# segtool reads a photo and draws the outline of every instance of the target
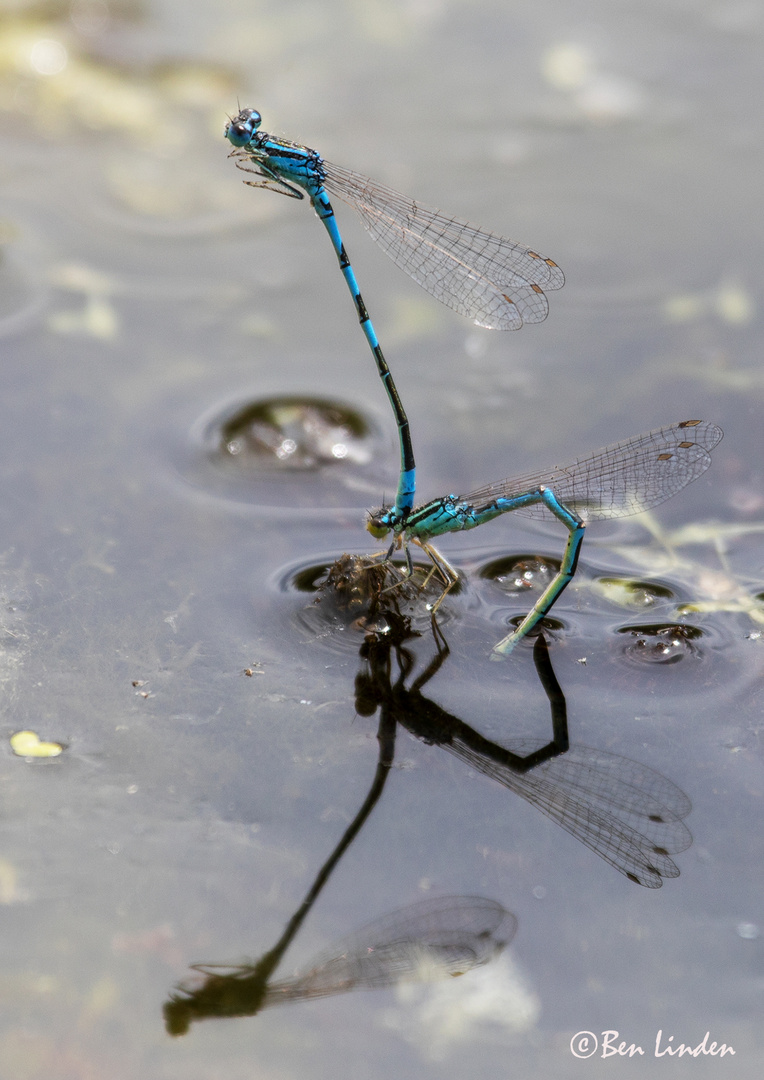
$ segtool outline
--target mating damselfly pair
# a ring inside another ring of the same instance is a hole
[[[336,196],[357,210],[368,231],[393,261],[437,299],[486,329],[518,329],[525,323],[541,323],[549,313],[545,290],[558,290],[564,283],[563,273],[554,261],[525,246],[441,214],[362,175],[329,163],[313,149],[261,132],[261,115],[255,109],[242,109],[225,129],[237,165],[256,177],[246,183],[301,200],[306,194],[327,230],[393,410],[399,433],[401,468],[394,505],[371,512],[367,528],[377,538],[393,534],[387,558],[402,546],[411,573],[410,541],[422,547],[443,579],[444,587],[433,614],[457,579],[456,572],[429,541],[450,532],[474,528],[506,512],[553,514],[570,532],[559,572],[518,627],[494,646],[493,656],[505,655],[545,616],[574,575],[587,521],[625,516],[651,509],[678,493],[710,467],[710,452],[722,438],[722,429],[706,421],[687,420],[614,444],[567,466],[524,477],[495,482],[463,496],[449,495],[415,508],[416,471],[408,418],[362,297],[335,219],[330,195]]]

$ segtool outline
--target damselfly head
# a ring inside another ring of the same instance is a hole
[[[236,117],[230,119],[225,130],[225,137],[236,147],[242,147],[249,143],[261,124],[261,115],[255,109],[241,109]]]
[[[391,530],[393,526],[391,519],[391,510],[384,507],[376,511],[369,512],[367,523],[367,529],[373,537],[380,539],[384,538]]]

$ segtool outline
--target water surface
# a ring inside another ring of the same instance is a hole
[[[5,699],[0,887],[4,916],[0,1072],[13,1078],[331,1076],[579,1075],[571,1037],[610,1030],[645,1049],[639,1075],[759,1076],[763,1059],[761,702],[764,487],[762,464],[761,10],[756,4],[401,2],[371,5],[209,2],[188,4],[7,6],[0,17],[0,339],[2,343],[2,683]],[[692,845],[668,854],[679,872],[654,889],[636,884],[499,778],[434,741],[430,720],[456,719],[496,746],[549,744],[554,718],[529,645],[499,665],[488,654],[563,549],[564,535],[510,516],[441,546],[463,576],[440,621],[450,652],[426,683],[415,682],[440,653],[426,626],[375,667],[354,616],[316,599],[321,572],[342,554],[373,551],[364,514],[395,491],[396,438],[386,401],[324,233],[306,205],[242,187],[221,134],[237,100],[261,110],[265,128],[317,147],[329,158],[551,255],[568,276],[544,324],[509,335],[478,330],[435,303],[383,258],[343,206],[340,225],[411,421],[423,499],[564,461],[621,438],[686,418],[710,418],[726,430],[710,471],[648,521],[592,526],[577,577],[553,612],[548,655],[566,700],[569,743],[635,763],[630,774],[687,794]],[[380,762],[377,735],[383,712],[403,716],[384,790],[307,914],[274,977],[283,980],[372,921],[437,897],[481,897],[517,918],[517,934],[497,958],[456,978],[303,1000],[253,1016],[194,1023],[183,1038],[167,1034],[161,1008],[197,964],[252,964],[274,947],[366,799]],[[694,1047],[709,1037],[735,1047],[735,1057],[655,1058],[657,1031]],[[64,748],[56,758],[20,758],[8,740],[24,729]]]

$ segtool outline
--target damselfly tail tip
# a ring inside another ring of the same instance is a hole
[[[521,638],[518,638],[517,631],[513,632],[496,644],[492,650],[489,658],[493,661],[500,661],[512,653],[515,646]]]

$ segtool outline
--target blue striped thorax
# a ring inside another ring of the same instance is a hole
[[[260,130],[261,115],[255,109],[243,109],[226,127],[225,136],[239,152],[232,155],[256,166],[256,174],[264,176],[264,182],[258,182],[253,186],[264,186],[298,198],[303,195],[290,185],[294,183],[307,192],[312,199],[322,198],[331,211],[328,198],[322,189],[325,173],[323,162],[319,154],[310,148],[278,138]]]
[[[384,507],[377,511],[371,512],[366,529],[376,538],[383,538],[392,530],[397,537],[405,532],[408,539],[425,541],[437,535],[472,527],[480,522],[473,520],[472,507],[458,500],[457,496],[451,495],[432,501],[403,514],[395,507]]]

